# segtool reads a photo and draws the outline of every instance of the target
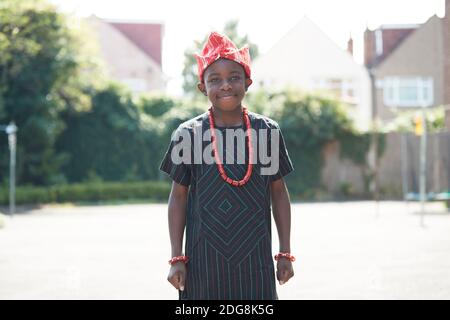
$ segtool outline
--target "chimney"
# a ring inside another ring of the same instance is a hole
[[[350,37],[347,43],[347,50],[353,57],[353,40],[351,35],[350,33]]]
[[[368,26],[364,33],[364,65],[368,68],[372,67],[373,64],[375,59],[374,55],[375,53],[375,42],[374,31],[369,30]]]
[[[444,50],[444,103],[447,107],[445,121],[446,127],[449,132],[450,130],[450,0],[445,0],[445,15],[443,19],[443,34],[444,40],[443,38]]]

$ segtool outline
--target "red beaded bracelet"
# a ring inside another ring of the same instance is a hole
[[[180,256],[176,256],[172,258],[167,262],[171,265],[172,265],[177,262],[181,262],[180,261],[186,264],[189,260],[189,257],[187,256],[182,255]]]
[[[274,257],[274,258],[277,262],[280,258],[287,258],[289,261],[294,262],[296,260],[294,256],[289,253],[285,253],[281,252],[277,254]]]

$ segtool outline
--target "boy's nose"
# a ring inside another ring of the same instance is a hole
[[[231,88],[231,87],[230,83],[226,80],[224,80],[223,84],[222,82],[221,90],[230,90]]]

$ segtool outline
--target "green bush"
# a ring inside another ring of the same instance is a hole
[[[63,173],[69,183],[78,183],[90,181],[93,174],[99,179],[105,181],[121,181],[158,180],[158,173],[157,168],[163,152],[163,147],[159,137],[157,124],[150,116],[142,114],[133,102],[129,90],[115,83],[110,83],[107,87],[92,92],[92,107],[90,111],[65,114],[66,128],[59,137],[56,146],[58,151],[68,155],[69,159],[62,168]]]
[[[100,182],[92,183],[63,185],[48,187],[41,187],[25,186],[16,188],[16,204],[36,204],[53,203],[76,202],[92,202],[114,200],[145,199],[162,201],[167,199],[170,192],[170,184],[166,182],[152,181],[144,182],[120,182],[108,183]],[[0,191],[0,205],[6,205],[9,203],[9,190],[3,187]]]
[[[176,101],[171,97],[159,94],[142,94],[139,98],[136,104],[139,110],[148,115],[152,117],[159,117],[163,115],[171,109],[176,106]]]
[[[346,114],[342,106],[338,102],[323,97],[306,94],[294,91],[287,90],[278,94],[272,94],[272,99],[276,99],[279,106],[274,108],[269,116],[278,122],[283,133],[288,150],[295,169],[293,173],[287,176],[286,181],[289,189],[295,197],[313,197],[317,190],[321,189],[321,179],[320,174],[323,166],[322,151],[323,146],[328,142],[335,140],[345,132],[352,132],[352,124],[350,119]]]

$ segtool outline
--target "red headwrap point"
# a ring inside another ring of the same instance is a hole
[[[251,74],[250,67],[250,59],[249,48],[247,45],[240,49],[238,49],[234,43],[226,36],[215,32],[211,32],[200,54],[194,54],[198,64],[198,72],[200,81],[203,82],[203,74],[207,67],[220,58],[225,58],[237,62],[243,67],[247,77],[250,78]]]

